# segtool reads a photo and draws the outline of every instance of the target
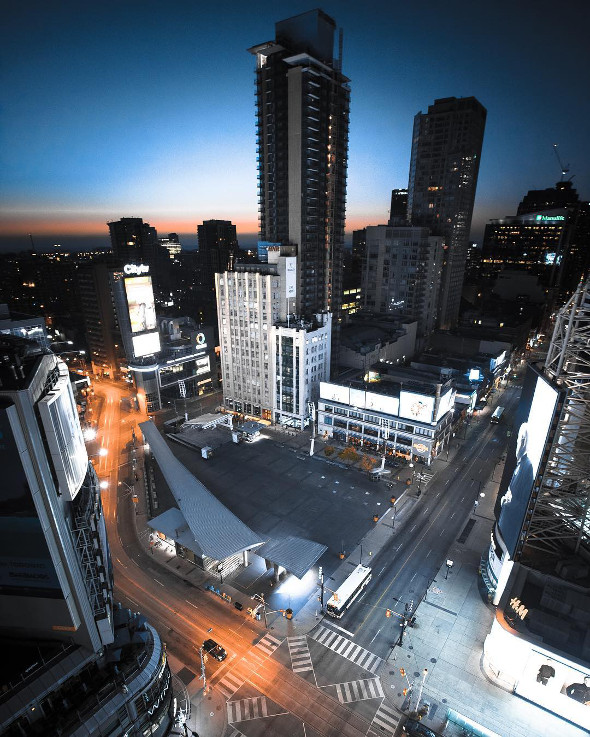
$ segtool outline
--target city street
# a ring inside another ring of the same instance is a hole
[[[97,456],[96,466],[100,479],[109,483],[102,494],[114,567],[116,597],[128,607],[142,611],[163,636],[173,665],[193,702],[193,724],[205,735],[257,737],[261,735],[394,735],[402,715],[387,702],[379,674],[399,634],[399,618],[385,616],[386,608],[402,614],[407,603],[415,608],[424,595],[449,548],[476,510],[474,503],[503,455],[507,428],[517,400],[518,388],[507,389],[501,397],[506,413],[506,425],[490,425],[488,410],[470,429],[467,438],[433,478],[424,468],[423,493],[418,499],[414,485],[383,549],[363,551],[363,563],[373,568],[373,581],[341,620],[322,619],[300,634],[292,623],[264,630],[263,623],[247,618],[203,591],[196,570],[170,553],[167,567],[148,550],[143,496],[135,509],[133,494],[144,495],[140,435],[136,425],[145,419],[124,400],[128,389],[103,381],[94,389],[103,402],[96,446],[107,448],[106,456]],[[181,448],[179,454],[190,467],[191,456],[203,481],[237,500],[237,481],[227,482],[237,472],[246,487],[259,485],[265,501],[270,487],[299,489],[306,480],[317,496],[317,503],[334,505],[330,528],[318,523],[317,506],[297,505],[297,530],[304,536],[306,523],[320,542],[330,543],[326,584],[330,588],[330,575],[339,565],[335,552],[340,548],[337,516],[359,515],[347,532],[353,550],[371,524],[367,520],[377,502],[389,494],[384,484],[371,484],[358,472],[341,469],[277,446],[272,439],[250,446],[228,446],[228,452],[239,452],[240,458],[233,469],[218,455],[218,464],[201,461],[192,450]],[[229,655],[221,664],[211,658],[205,663],[209,693],[199,696],[201,664],[199,646],[210,636],[223,645]],[[132,463],[132,427],[137,435],[137,484]],[[183,565],[193,570],[182,578],[169,568]],[[264,457],[271,459],[262,478],[259,467]]]

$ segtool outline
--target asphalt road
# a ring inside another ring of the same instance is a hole
[[[401,619],[394,616],[386,618],[387,608],[402,615],[406,604],[413,602],[414,610],[426,593],[444,561],[451,544],[457,539],[476,510],[474,504],[486,482],[490,479],[505,449],[507,439],[506,432],[517,405],[520,389],[510,388],[503,391],[501,403],[506,409],[504,423],[492,425],[489,420],[490,410],[486,412],[458,450],[453,460],[443,471],[439,471],[416,502],[402,524],[397,523],[391,544],[374,557],[371,563],[374,575],[364,594],[343,617],[339,624],[354,634],[354,641],[385,657],[399,636]]]
[[[482,481],[489,479],[503,450],[506,438],[506,425],[489,425],[489,419],[480,421],[447,469],[437,474],[403,520],[398,520],[389,545],[372,559],[374,578],[361,600],[356,602],[338,625],[348,630],[356,648],[356,660],[344,657],[330,646],[330,638],[336,637],[332,621],[319,626],[303,643],[309,652],[310,670],[295,670],[293,657],[294,637],[280,643],[271,658],[261,648],[264,631],[260,624],[244,618],[155,563],[137,538],[133,493],[142,493],[141,477],[136,487],[130,462],[131,430],[146,418],[129,409],[128,403],[120,403],[129,390],[107,381],[95,384],[95,392],[104,398],[96,447],[106,447],[108,455],[95,457],[98,476],[109,484],[102,494],[115,578],[115,597],[125,605],[142,612],[165,640],[170,654],[197,676],[201,665],[199,646],[210,636],[222,643],[229,655],[221,664],[209,659],[207,666],[208,681],[222,691],[231,682],[228,722],[242,725],[235,704],[242,699],[264,699],[269,716],[263,721],[252,721],[242,733],[255,736],[266,724],[264,734],[346,736],[366,735],[373,718],[381,713],[383,698],[374,694],[377,687],[373,669],[388,652],[399,632],[395,618],[385,618],[386,608],[402,611],[409,599],[419,602],[452,543],[469,518]],[[516,404],[516,391],[508,389],[501,400],[507,408],[507,423]],[[350,703],[346,694],[362,687],[369,696]],[[392,722],[382,734],[393,734],[396,724]],[[317,461],[300,460],[296,467]]]

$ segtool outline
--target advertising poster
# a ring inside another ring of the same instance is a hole
[[[425,423],[432,423],[434,406],[434,397],[417,393],[402,391],[400,394],[400,403],[399,416],[408,419]]]
[[[508,449],[506,462],[495,507],[496,516],[500,533],[511,557],[514,555],[523,521],[529,502],[534,480],[538,471],[560,392],[550,384],[529,365],[526,375],[517,412],[515,425]]]
[[[134,357],[137,358],[158,353],[160,350],[160,341],[158,332],[153,332],[142,335],[134,336],[132,338]]]
[[[151,276],[140,276],[125,279],[125,287],[127,298],[132,333],[138,333],[156,329],[156,316]]]

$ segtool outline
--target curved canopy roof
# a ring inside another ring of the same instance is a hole
[[[174,455],[152,421],[140,423],[141,431],[153,454],[188,526],[185,535],[190,535],[205,555],[217,560],[222,560],[230,556],[262,544],[264,540],[239,519],[216,498]]]

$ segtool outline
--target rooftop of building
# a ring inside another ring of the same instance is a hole
[[[16,336],[5,334],[0,334],[0,391],[14,390],[23,390],[28,384],[30,377],[43,356],[48,353],[37,342]]]
[[[380,361],[371,367],[371,371],[380,374],[382,385],[392,384],[402,390],[416,391],[428,395],[432,395],[436,394],[438,384],[443,386],[442,393],[451,386],[453,380],[449,377],[442,377],[439,371],[423,369],[410,366],[402,366],[390,364],[385,361]],[[371,383],[371,392],[373,389],[374,383]]]
[[[341,326],[341,346],[362,353],[367,353],[374,350],[376,345],[394,342],[407,333],[406,325],[415,321],[408,317],[363,314],[353,316],[348,324]]]
[[[6,303],[0,303],[0,329],[9,326],[4,324],[7,323],[15,322],[20,323],[27,322],[34,323],[45,323],[43,316],[36,316],[12,310]]]
[[[28,735],[70,734],[75,727],[88,719],[110,699],[121,693],[123,684],[130,682],[146,665],[160,642],[158,635],[147,623],[144,617],[118,605],[113,612],[115,642],[104,649],[102,657],[80,647],[61,642],[20,640],[11,636],[0,636],[5,667],[0,670],[0,725],[7,725],[21,710],[51,694],[51,698],[43,704],[48,716],[31,725]]]
[[[587,665],[590,661],[590,590],[588,586],[588,565],[580,560],[561,561],[558,567],[562,575],[574,576],[585,575],[584,586],[578,585],[562,578],[537,571],[515,562],[498,607],[496,616],[499,622],[516,635],[532,641],[537,645],[559,652],[573,661]]]

